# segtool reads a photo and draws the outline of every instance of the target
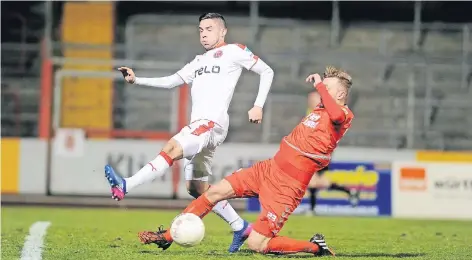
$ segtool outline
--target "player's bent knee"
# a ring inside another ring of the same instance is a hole
[[[232,187],[228,181],[224,179],[218,183],[214,185],[211,186],[206,193],[208,200],[211,201],[215,202],[227,199],[234,198],[235,195]]]
[[[247,240],[247,244],[249,249],[256,252],[264,254],[267,252],[267,246],[270,239],[271,238],[266,237],[261,234],[257,233],[256,231],[252,231]]]
[[[208,188],[209,187],[208,182],[201,181],[197,180],[190,180],[186,182],[188,192],[192,197],[197,198],[205,192]]]
[[[180,156],[182,156],[182,158],[189,158],[199,154],[206,145],[205,140],[202,136],[195,136],[191,134],[179,134],[175,136],[170,140],[170,141],[174,143],[174,145],[179,152],[180,152]]]
[[[170,139],[166,144],[162,150],[164,152],[172,159],[174,160],[178,160],[183,158],[183,150],[181,145],[176,140],[172,139]]]

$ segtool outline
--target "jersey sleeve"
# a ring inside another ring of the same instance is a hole
[[[343,106],[341,108],[345,115],[345,120],[342,127],[346,129],[351,127],[352,122],[354,118],[354,114],[352,112],[349,108]]]
[[[238,65],[245,68],[245,69],[250,70],[256,63],[259,59],[259,57],[255,55],[249,50],[247,46],[240,44],[234,44],[238,47],[235,48],[234,55],[234,62]]]
[[[188,84],[192,83],[195,77],[195,65],[197,57],[195,59],[188,63],[181,69],[176,73],[183,79],[183,81],[187,84]]]

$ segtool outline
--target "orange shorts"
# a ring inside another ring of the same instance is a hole
[[[253,225],[253,229],[257,232],[267,237],[274,237],[280,231],[290,215],[299,205],[306,191],[306,186],[301,183],[280,170],[273,160],[269,159],[255,164],[250,168],[242,169],[225,178],[231,185],[237,197],[258,197],[262,208],[261,212],[257,220]]]

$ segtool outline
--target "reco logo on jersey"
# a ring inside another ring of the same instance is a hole
[[[200,75],[207,74],[211,74],[209,73],[216,74],[220,73],[220,66],[205,66],[200,68],[196,70],[195,71],[195,78]]]

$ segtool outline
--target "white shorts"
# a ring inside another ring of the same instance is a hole
[[[185,180],[193,180],[208,181],[209,177],[212,174],[211,169],[213,156],[217,147],[222,144],[225,139],[227,134],[227,130],[222,128],[214,122],[207,120],[198,120],[181,129],[181,131],[173,137],[181,146],[183,150],[184,164]]]

